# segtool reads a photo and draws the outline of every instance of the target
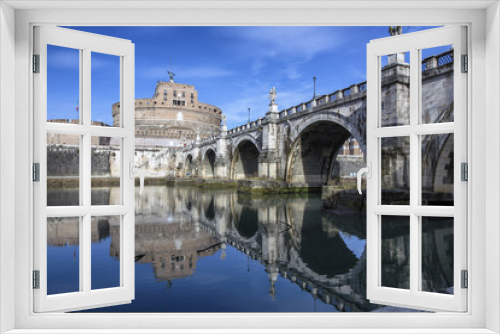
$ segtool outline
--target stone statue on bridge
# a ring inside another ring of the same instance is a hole
[[[226,125],[226,114],[222,114],[222,124],[223,126]]]
[[[270,91],[269,94],[270,106],[274,105],[275,104],[276,96],[276,90],[274,86]]]

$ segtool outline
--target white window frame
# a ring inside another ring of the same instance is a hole
[[[433,332],[493,333],[500,331],[499,311],[500,302],[498,285],[500,266],[499,253],[500,231],[497,223],[500,219],[500,178],[497,171],[500,160],[500,152],[493,152],[488,156],[483,156],[487,146],[499,147],[499,76],[500,24],[498,2],[454,2],[438,1],[421,3],[412,1],[398,2],[371,1],[368,9],[367,2],[318,2],[298,1],[290,3],[275,0],[273,9],[266,8],[266,2],[246,3],[246,10],[238,3],[222,10],[216,2],[196,3],[200,7],[193,9],[189,2],[184,4],[167,2],[153,5],[171,8],[143,10],[127,9],[101,10],[93,6],[120,6],[103,2],[83,2],[77,5],[88,8],[56,10],[58,6],[72,6],[68,3],[18,2],[19,6],[51,6],[52,10],[35,9],[14,11],[9,5],[17,6],[16,1],[1,3],[0,24],[2,28],[0,34],[0,66],[2,73],[0,80],[1,113],[0,138],[0,174],[1,242],[0,255],[2,300],[0,304],[1,332],[16,328],[15,333],[36,333],[38,328],[57,329],[64,333],[75,332],[77,328],[87,328],[96,333],[115,328],[116,332],[145,333],[144,329],[135,331],[139,325],[152,329],[170,328],[162,332],[181,332],[175,328],[191,328],[193,332],[201,332],[205,329],[226,329],[225,332],[235,332],[237,328],[254,328],[256,332],[346,332],[340,330],[350,328],[350,333],[400,333]],[[55,24],[64,25],[291,25],[425,25],[464,24],[469,27],[469,70],[469,111],[468,130],[472,135],[469,143],[470,161],[469,214],[471,243],[468,247],[470,279],[468,292],[469,308],[467,313],[405,314],[199,314],[33,314],[31,276],[32,262],[29,258],[32,232],[32,185],[30,179],[32,149],[30,145],[32,130],[32,114],[30,61],[33,24]],[[14,130],[6,129],[6,120],[14,124]],[[148,1],[135,6],[152,6]],[[14,146],[9,138],[9,134],[15,136]],[[492,172],[486,183],[485,172]],[[8,199],[12,194],[15,185],[15,199]],[[9,84],[15,80],[15,91]],[[462,6],[455,10],[449,6]],[[8,209],[11,204],[16,210]]]
[[[39,288],[34,290],[34,308],[36,312],[81,310],[95,307],[129,303],[134,297],[135,284],[134,280],[135,220],[135,201],[134,180],[130,178],[130,169],[133,163],[135,146],[134,91],[134,72],[135,68],[134,53],[134,45],[130,41],[57,27],[37,26],[34,29],[34,52],[39,55],[39,73],[34,74],[34,162],[39,163],[40,169],[40,181],[33,184],[34,215],[33,225],[34,229],[34,270],[39,270]],[[47,123],[47,78],[48,44],[78,50],[80,60],[79,93],[81,104],[79,119],[79,124]],[[79,221],[79,290],[75,292],[47,295],[47,221],[48,217],[76,217]],[[79,204],[74,206],[47,206],[47,133],[58,133],[79,136],[80,165],[79,172]],[[116,127],[91,126],[91,60],[93,52],[111,55],[119,58],[120,124]],[[116,216],[119,220],[120,233],[119,286],[102,289],[91,289],[91,218],[99,216]],[[91,136],[106,136],[120,138],[120,201],[118,205],[91,205]]]
[[[461,287],[461,270],[467,270],[467,238],[466,234],[467,218],[467,182],[460,181],[460,163],[467,163],[467,134],[466,127],[467,105],[467,73],[461,73],[461,55],[466,55],[466,28],[462,26],[438,28],[371,41],[367,48],[367,160],[371,175],[367,182],[367,298],[374,303],[408,307],[426,310],[443,310],[464,312],[467,308],[467,290]],[[422,88],[421,51],[427,48],[446,45],[453,45],[455,56],[453,67],[454,79],[454,118],[452,122],[429,124],[422,123]],[[421,221],[422,217],[452,217],[454,248],[453,262],[454,294],[445,294],[422,291],[422,268]],[[420,135],[453,133],[454,135],[454,206],[429,206],[421,204],[421,169],[422,163],[420,154],[422,147]],[[402,52],[410,52],[410,106],[408,125],[383,126],[381,120],[381,112],[382,70],[381,57]],[[403,289],[382,286],[381,280],[382,268],[381,248],[383,216],[407,216],[409,225],[409,268],[409,289]],[[382,205],[381,156],[381,145],[383,138],[394,138],[405,137],[409,139],[410,199],[408,205]]]

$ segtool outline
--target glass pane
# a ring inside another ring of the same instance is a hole
[[[80,88],[79,86],[80,82],[79,76],[80,70],[80,50],[51,45],[47,45],[47,122],[70,123],[79,124],[80,116],[79,100]]]
[[[406,216],[382,216],[381,225],[382,223],[381,233],[382,237],[381,248],[381,285],[385,287],[389,287],[405,289],[409,289],[410,285],[410,217]]]
[[[91,115],[92,125],[97,126],[114,126],[119,127],[120,123],[120,57],[118,56],[103,54],[102,53],[92,52],[91,61]]]
[[[75,135],[48,133],[47,136],[47,206],[69,206],[80,205],[79,173],[80,171],[80,136]]]
[[[79,237],[80,217],[65,217],[63,218],[47,218],[47,295],[80,291],[80,283],[79,279],[80,267]]]
[[[421,50],[422,64],[421,89],[422,93],[421,110],[421,119],[423,124],[433,123],[454,122],[454,52],[452,44],[445,46],[430,48]]]
[[[448,294],[454,294],[454,219],[450,217],[422,217],[422,290],[424,291]]]
[[[116,287],[120,287],[120,232],[121,216],[96,216],[91,218],[91,231],[92,235],[91,256],[91,289],[98,289]]]
[[[102,137],[92,136],[91,141],[92,154],[91,159],[92,189],[92,197],[91,201],[92,205],[117,205],[121,204],[120,191],[111,196],[110,186],[120,189],[121,163],[121,138],[109,137]]]
[[[454,206],[454,134],[439,134],[437,135],[431,135],[421,136],[422,144],[422,205],[429,205]]]
[[[410,53],[406,52],[381,57],[381,88],[380,123],[382,127],[391,126],[396,126],[409,125],[410,101]]]
[[[410,137],[392,137],[390,138],[381,138],[381,145],[381,204],[386,205],[409,205],[410,196],[409,192],[410,158]]]

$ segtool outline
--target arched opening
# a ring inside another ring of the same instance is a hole
[[[193,172],[193,160],[191,155],[188,155],[186,158],[184,172],[185,170],[185,176],[192,176]]]
[[[311,270],[320,275],[325,275],[329,277],[348,273],[350,269],[356,265],[357,259],[353,252],[349,249],[339,233],[334,231],[329,231],[325,228],[322,214],[320,209],[321,201],[308,201],[304,208],[301,225],[300,236],[301,242],[299,252],[301,259]]]
[[[258,214],[257,209],[243,206],[240,212],[237,212],[234,216],[234,223],[236,228],[238,232],[241,237],[249,239],[253,237],[257,233],[258,229]]]
[[[422,205],[431,205],[450,206],[454,205],[454,172],[454,134],[438,134],[434,135],[422,136]]]
[[[351,150],[351,145],[354,153],[354,145],[358,142],[347,129],[336,123],[329,121],[319,121],[310,125],[299,134],[292,145],[287,161],[286,176],[286,181],[290,183],[306,183],[309,187],[321,186],[330,181],[337,183],[341,181],[341,178],[352,178],[353,174],[365,165],[364,156],[362,152],[356,156],[350,154]],[[336,159],[340,155],[341,159]]]
[[[216,156],[214,150],[210,149],[208,149],[205,154],[203,158],[202,172],[203,178],[210,179],[216,178],[215,177],[215,160]]]
[[[232,179],[237,180],[241,180],[245,179],[254,178],[258,176],[258,159],[260,153],[254,143],[248,140],[245,140],[238,144],[238,145],[234,152],[233,156],[232,169]]]
[[[323,214],[321,210],[322,202],[318,195],[309,195],[308,197],[300,198],[296,198],[293,202],[289,202],[286,208],[287,220],[287,227],[285,236],[289,236],[290,247],[295,248],[299,255],[300,261],[311,270],[319,275],[324,275],[328,277],[344,274],[354,267],[358,261],[356,256],[344,241],[340,232],[343,230],[336,227],[327,219],[331,216]]]
[[[206,197],[208,196],[203,196],[203,211],[206,219],[211,220],[215,219],[216,212],[215,207],[215,200],[213,195],[212,195],[207,198]]]

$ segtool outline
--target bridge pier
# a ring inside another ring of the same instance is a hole
[[[279,157],[279,153],[278,141],[280,130],[279,120],[280,116],[277,104],[273,100],[268,111],[262,123],[262,149],[259,158],[259,177],[271,180],[280,179],[278,173],[280,164]]]
[[[216,149],[215,172],[215,178],[225,179],[229,177],[228,168],[230,168],[230,163],[228,163],[228,159],[227,130],[227,126],[224,118],[224,122],[221,127],[221,133],[220,137],[216,141]]]

